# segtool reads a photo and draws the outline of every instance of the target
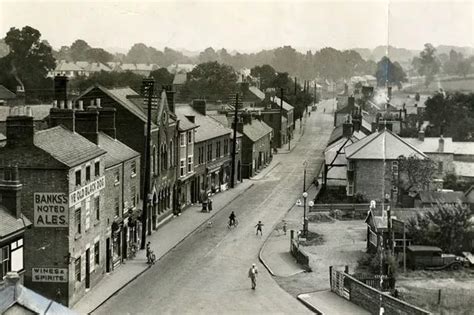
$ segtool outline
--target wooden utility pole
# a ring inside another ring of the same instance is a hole
[[[235,184],[235,173],[236,155],[237,135],[238,114],[239,94],[240,93],[236,93],[235,97],[234,114],[233,136],[232,157],[231,181],[231,188],[234,188]]]
[[[150,151],[151,129],[151,113],[152,101],[154,90],[154,79],[150,78],[143,79],[143,92],[147,93],[147,124],[145,140],[145,171],[144,175],[143,196],[143,206],[141,219],[142,227],[142,240],[140,248],[145,250],[146,244],[146,236],[148,230],[148,235],[151,235],[151,220],[148,219],[149,213],[148,209],[151,201],[150,190],[150,182],[151,178],[150,169]]]
[[[279,132],[280,136],[280,146],[284,145],[283,144],[283,136],[282,132],[283,128],[283,98],[284,92],[283,88],[280,88],[280,128]]]

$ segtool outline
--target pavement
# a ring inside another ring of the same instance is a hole
[[[345,315],[349,314],[354,315],[363,315],[371,313],[332,292],[329,290],[325,290],[321,291],[315,292],[308,294],[300,294],[297,298],[304,304],[314,312],[323,315],[327,314],[334,315]]]
[[[151,242],[151,248],[159,260],[179,244],[201,226],[212,222],[212,218],[236,198],[250,188],[253,184],[251,180],[245,180],[234,188],[217,194],[212,197],[213,201],[213,211],[206,213],[201,212],[201,204],[188,207],[179,217],[172,217],[163,225],[157,230],[152,233],[147,239]],[[117,269],[110,273],[106,274],[102,280],[95,286],[88,291],[85,296],[72,307],[73,310],[81,314],[86,314],[90,313],[99,307],[123,288],[142,274],[148,270],[151,266],[146,263],[146,250],[140,250],[137,254],[135,258],[126,261]],[[259,174],[263,177],[268,170],[266,169]]]

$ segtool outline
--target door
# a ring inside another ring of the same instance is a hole
[[[90,288],[90,249],[87,249],[86,252],[86,257],[85,274],[85,285],[86,289]]]
[[[110,272],[111,270],[110,265],[111,267],[111,253],[110,242],[110,238],[107,238],[106,241],[106,272]]]

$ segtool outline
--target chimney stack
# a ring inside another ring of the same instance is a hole
[[[192,102],[192,106],[196,111],[205,116],[206,114],[206,101],[204,100],[193,100]]]
[[[352,136],[353,130],[353,125],[349,121],[345,121],[347,122],[344,122],[342,127],[343,129],[343,137],[348,138]]]
[[[418,140],[420,141],[424,141],[425,136],[425,132],[421,130],[418,132]]]
[[[112,107],[103,107],[98,109],[99,118],[98,123],[98,130],[103,132],[105,133],[114,139],[116,139],[116,123],[115,119],[116,113],[116,109]]]
[[[17,218],[20,218],[21,214],[21,195],[22,185],[19,180],[18,166],[9,166],[4,168],[4,179],[0,181],[0,196],[1,204],[6,207],[7,210]]]
[[[25,105],[25,101],[26,95],[24,94],[26,94],[23,86],[20,85],[16,87],[16,104],[19,105]]]
[[[50,109],[49,122],[50,127],[54,127],[59,125],[63,125],[66,128],[74,132],[75,130],[75,123],[74,112],[73,108],[72,103],[67,101],[67,88],[68,78],[65,76],[56,76],[54,79],[54,100],[53,102],[54,106]]]
[[[20,108],[14,108],[10,109],[10,114],[6,120],[6,127],[7,147],[26,147],[34,145],[34,122],[32,116],[25,115],[20,113]]]
[[[444,144],[445,142],[443,136],[441,135],[439,139],[439,145],[438,152],[442,152],[440,153],[444,152]]]
[[[93,143],[98,144],[98,120],[99,114],[97,108],[92,106],[87,108],[87,110],[83,111],[77,111],[75,116],[75,124],[76,132],[78,133]]]

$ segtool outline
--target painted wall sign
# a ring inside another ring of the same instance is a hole
[[[69,214],[68,199],[67,195],[63,193],[34,193],[34,227],[68,227],[68,222]]]
[[[68,282],[68,269],[66,268],[32,268],[32,281],[35,282]]]
[[[73,206],[97,192],[98,192],[104,188],[105,188],[105,177],[103,176],[96,180],[86,185],[71,193],[70,192],[69,201],[69,206]]]

